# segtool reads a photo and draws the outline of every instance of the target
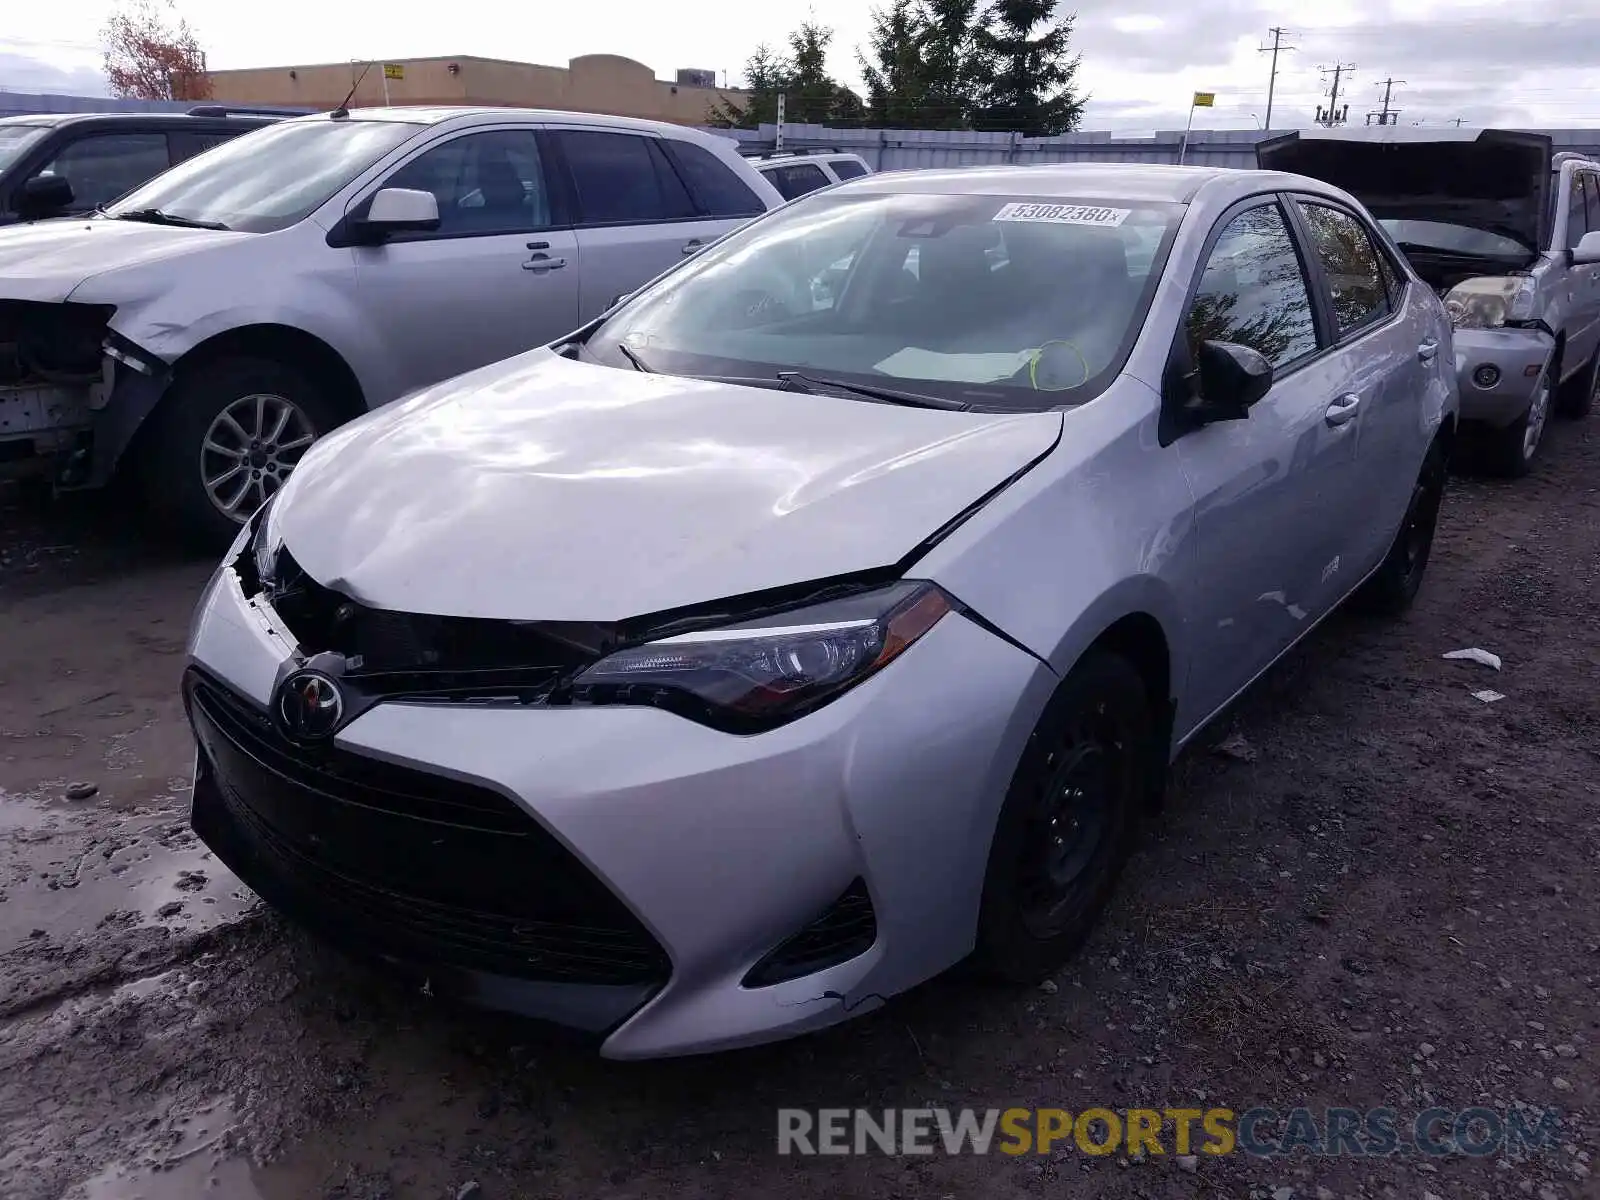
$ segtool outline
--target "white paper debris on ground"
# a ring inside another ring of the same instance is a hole
[[[1492,703],[1506,698],[1504,694],[1488,689],[1483,689],[1472,693],[1473,697],[1485,703]]]
[[[1480,648],[1474,647],[1465,649],[1455,650],[1444,654],[1443,658],[1447,660],[1461,660],[1472,661],[1499,671],[1502,666],[1502,660],[1498,655]]]

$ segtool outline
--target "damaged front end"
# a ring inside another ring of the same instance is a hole
[[[106,420],[113,395],[136,381],[148,383],[164,372],[165,367],[107,328],[116,309],[107,305],[0,300],[0,478],[45,477],[59,488],[70,489],[103,484],[132,429],[117,428],[124,423]],[[148,404],[139,406],[139,416],[148,410]]]

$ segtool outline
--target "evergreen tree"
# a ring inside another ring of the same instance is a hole
[[[776,56],[767,45],[761,43],[744,67],[744,87],[750,94],[743,105],[725,99],[715,107],[709,117],[709,123],[717,127],[756,129],[760,124],[776,122],[778,95],[783,92],[787,82],[788,64]]]
[[[712,125],[734,128],[754,128],[777,121],[777,102],[780,94],[785,97],[785,122],[845,125],[861,125],[865,119],[865,109],[859,97],[833,80],[826,71],[826,52],[834,34],[830,28],[807,21],[789,35],[790,55],[780,58],[763,44],[747,62],[744,73],[745,87],[751,94],[742,105],[728,100],[716,106],[709,118]]]
[[[1070,53],[1075,12],[1053,20],[1054,0],[993,0],[977,39],[978,51],[988,70],[974,117],[974,127],[985,130],[1019,131],[1032,138],[1074,131],[1080,123],[1087,98],[1074,87],[1081,56]]]
[[[932,128],[962,128],[971,126],[976,100],[982,93],[987,73],[983,23],[978,0],[920,0],[918,15],[920,26],[919,46],[923,70],[924,88],[921,99],[924,112],[919,125]]]
[[[926,119],[927,80],[922,60],[922,38],[924,26],[912,0],[893,0],[889,7],[873,10],[873,25],[869,40],[870,55],[858,51],[858,58],[867,87],[867,113],[872,125],[883,128],[920,128]]]

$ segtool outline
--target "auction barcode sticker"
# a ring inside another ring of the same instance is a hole
[[[1093,206],[1032,203],[1011,203],[1003,206],[993,217],[992,221],[1040,222],[1113,227],[1121,226],[1132,210]]]

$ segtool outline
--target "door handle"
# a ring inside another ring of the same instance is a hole
[[[1418,346],[1418,356],[1421,361],[1426,362],[1432,361],[1436,356],[1438,351],[1438,340],[1429,337]]]
[[[1347,394],[1337,398],[1328,407],[1325,417],[1326,424],[1330,427],[1340,427],[1353,420],[1358,413],[1360,404],[1360,396],[1353,394]]]
[[[563,257],[552,257],[543,253],[535,253],[527,260],[522,263],[522,269],[538,273],[544,273],[565,267],[567,260]]]
[[[680,252],[685,256],[691,255],[703,247],[704,243],[702,239],[694,238],[684,244]]]

